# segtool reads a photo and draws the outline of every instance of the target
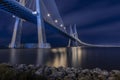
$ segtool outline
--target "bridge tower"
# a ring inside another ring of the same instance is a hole
[[[77,27],[76,29],[76,24],[74,24],[74,36],[76,39],[80,39],[78,37]],[[79,43],[76,41],[74,41],[74,45],[77,46],[79,46]]]
[[[13,33],[11,43],[9,44],[9,48],[19,48],[21,45],[21,36],[22,28],[22,24],[23,20],[18,17],[14,16],[13,14],[13,17],[15,17],[15,21]],[[25,6],[25,0],[21,0],[19,2],[23,5],[21,6]]]
[[[70,25],[70,35],[76,38],[77,39],[78,39],[78,35],[76,27],[76,24],[74,24],[72,28],[72,25]],[[68,47],[75,46],[79,46],[79,43],[78,42],[74,40],[74,41],[70,39],[69,38]]]
[[[36,0],[35,3],[36,1],[36,11],[32,13],[37,16],[36,21],[37,19],[37,23],[38,37],[38,44],[34,46],[37,46],[34,48],[50,48],[50,44],[46,42],[45,31],[43,19],[41,9],[41,4],[40,0]],[[9,48],[20,48],[21,46],[21,38],[22,24],[23,20],[18,17],[15,17],[16,19],[14,26],[14,29],[11,42],[9,46]],[[25,0],[19,0],[20,3],[24,6],[25,6]]]
[[[41,5],[39,4],[41,4],[40,0],[36,0],[36,7],[37,17],[37,21],[38,35],[38,48],[50,48],[50,47],[49,43],[46,43],[46,40],[45,37],[46,39],[45,34],[45,29],[44,31],[45,28],[44,27],[42,14],[41,9]]]

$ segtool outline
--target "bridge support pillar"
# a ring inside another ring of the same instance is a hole
[[[69,32],[71,36],[74,36],[72,28],[72,25],[70,25],[70,32]],[[70,40],[69,38],[68,47],[70,47],[72,43],[72,42],[71,38]]]
[[[21,36],[22,24],[23,20],[17,17],[15,17],[16,19],[14,26],[14,29],[11,42],[9,45],[9,48],[20,48],[21,46]],[[19,1],[24,7],[25,5],[25,0],[21,0]]]
[[[71,24],[70,27],[70,35],[76,38],[77,39],[78,39],[78,35],[76,27],[76,24],[74,24],[74,28],[72,28]],[[77,41],[73,41],[70,39],[69,38],[68,47],[75,46],[79,46],[78,42]]]
[[[38,48],[50,48],[50,45],[47,43],[46,42],[45,33],[44,26],[43,22],[44,24],[41,11],[41,8],[40,4],[41,4],[40,0],[36,0],[36,7],[37,17],[37,21],[38,35]]]
[[[21,37],[21,33],[22,23],[20,26],[21,21],[22,22],[20,18],[16,17],[16,20],[14,25],[14,29],[11,42],[9,45],[9,48],[19,48],[20,47]]]

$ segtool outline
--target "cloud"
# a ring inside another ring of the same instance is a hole
[[[114,4],[111,3],[111,1],[106,0],[104,1],[98,1],[94,3],[92,3],[92,4],[85,7],[79,8],[77,10],[73,11],[72,12],[65,15],[64,15],[63,19],[66,25],[73,24],[77,24],[77,27],[80,39],[83,41],[90,43],[108,43],[115,44],[119,42],[120,40],[119,36],[120,36],[120,9],[119,11],[120,7],[120,3],[119,2]]]
[[[103,8],[98,9],[100,8],[95,9],[97,8],[82,10],[83,11],[80,10],[67,14],[63,19],[66,25],[67,23],[67,25],[70,24],[75,24],[75,23],[81,26],[82,26],[95,23],[95,22],[109,18],[117,15],[120,16],[119,14],[120,14],[119,8],[120,10],[120,4],[118,5],[113,6],[109,7]]]

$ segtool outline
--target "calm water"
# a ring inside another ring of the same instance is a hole
[[[7,62],[7,63],[18,64],[35,64],[46,65],[58,67],[61,66],[67,67],[67,66],[71,67],[75,67],[90,68],[94,68],[98,67],[104,69],[109,69],[107,70],[114,69],[120,69],[120,48],[104,47],[99,48],[97,47],[78,47],[80,48],[75,47],[73,48],[62,48],[46,49],[0,49],[0,63]]]

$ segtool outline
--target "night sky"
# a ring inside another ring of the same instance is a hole
[[[77,29],[79,34],[79,38],[84,42],[92,44],[103,44],[108,45],[106,44],[113,45],[120,45],[120,0],[56,0],[56,1],[59,11],[66,26],[69,27],[70,24],[77,24]],[[8,45],[10,43],[13,29],[14,23],[14,18],[11,17],[13,16],[1,10],[0,11],[0,46],[4,45]],[[47,41],[52,44],[53,47],[67,46],[68,40],[67,38],[66,38],[61,34],[53,29],[49,27],[51,25],[45,24],[46,28]],[[23,26],[22,39],[22,43],[33,43],[33,42],[37,43],[37,31],[35,25],[28,23],[28,24]]]

